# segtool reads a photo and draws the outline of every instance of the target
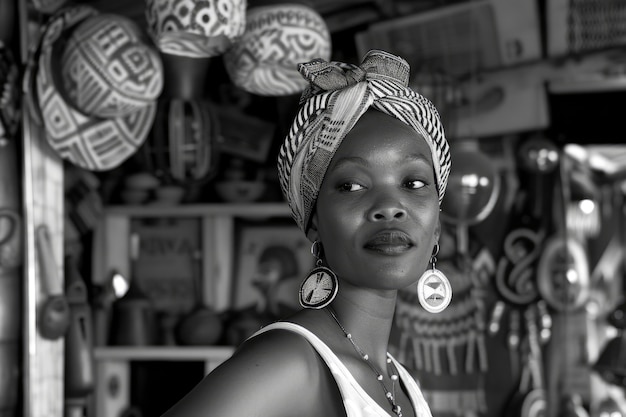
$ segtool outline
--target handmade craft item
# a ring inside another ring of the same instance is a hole
[[[246,29],[240,41],[224,54],[224,64],[230,78],[235,85],[251,93],[267,96],[281,96],[299,93],[304,90],[307,83],[297,71],[297,65],[318,58],[329,60],[331,53],[331,42],[330,33],[322,17],[313,9],[304,5],[284,3],[249,8],[246,17]]]
[[[393,343],[397,358],[415,373],[420,380],[425,397],[434,413],[454,413],[460,408],[467,412],[482,413],[487,411],[485,388],[481,381],[489,366],[487,352],[486,328],[484,302],[484,284],[481,280],[479,270],[484,267],[477,264],[459,266],[447,258],[437,264],[449,279],[455,294],[453,302],[445,310],[438,314],[428,312],[418,305],[418,296],[412,291],[399,291],[398,302],[394,323],[394,332],[397,332],[397,340]],[[493,275],[493,267],[486,266],[489,270],[485,272],[489,275]],[[479,254],[475,259],[482,259],[485,255]]]
[[[146,18],[148,25],[148,30],[159,50],[163,53],[194,58],[210,57],[221,55],[235,43],[243,33],[245,28],[246,0],[224,0],[206,1],[184,0],[146,0]]]
[[[154,118],[157,99],[161,91],[163,82],[161,61],[156,51],[142,41],[139,27],[127,18],[110,14],[100,14],[94,9],[85,5],[64,9],[50,19],[44,27],[38,47],[31,58],[25,83],[31,104],[35,104],[35,119],[40,119],[46,131],[46,138],[51,147],[63,158],[83,168],[97,171],[108,170],[117,166],[133,154],[146,138]]]
[[[524,311],[524,319],[526,323],[527,333],[525,351],[523,358],[524,367],[523,367],[518,390],[514,395],[508,405],[506,415],[518,415],[522,417],[537,417],[546,415],[547,411],[547,395],[544,386],[543,363],[541,347],[539,341],[539,332],[536,323],[537,318],[535,309],[529,308]]]
[[[417,290],[418,301],[425,310],[431,313],[438,313],[444,310],[450,303],[452,299],[452,289],[449,281],[445,274],[436,268],[436,261],[439,250],[439,244],[437,243],[430,260],[432,267],[426,270],[422,275],[418,281]]]
[[[218,153],[216,143],[219,132],[219,122],[216,115],[215,105],[207,99],[183,99],[174,98],[159,100],[156,118],[149,138],[142,150],[147,172],[153,172],[166,184],[171,183],[183,185],[188,184],[206,182],[216,174]]]
[[[323,265],[321,250],[321,245],[318,241],[314,241],[311,247],[311,252],[316,259],[316,263],[314,268],[309,273],[302,283],[299,292],[299,301],[301,306],[305,308],[320,309],[329,305],[334,299],[338,291],[338,279],[335,273],[330,269]]]
[[[464,254],[468,251],[468,228],[485,220],[492,212],[499,197],[501,180],[497,168],[490,157],[484,152],[480,150],[478,142],[466,140],[457,143],[452,150],[452,167],[448,181],[448,191],[442,202],[442,211],[441,215],[442,221],[455,225],[457,233],[457,249],[459,253]]]

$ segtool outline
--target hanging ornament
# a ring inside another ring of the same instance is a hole
[[[564,236],[554,236],[546,240],[538,266],[537,273],[538,290],[545,301],[553,308],[558,311],[571,311],[582,307],[589,298],[590,292],[589,266],[587,256],[583,247],[576,239]]]
[[[188,100],[177,98],[159,100],[154,126],[149,139],[143,148],[143,162],[146,171],[154,173],[162,179],[164,183],[172,183],[181,185],[206,182],[214,176],[217,167],[216,140],[219,130],[218,122],[213,103],[206,99],[196,99]]]
[[[248,92],[265,96],[282,96],[299,93],[305,89],[306,82],[297,70],[297,64],[319,58],[329,61],[331,53],[331,42],[330,33],[323,18],[313,9],[304,5],[288,3],[250,6],[246,16],[246,29],[240,41],[224,54],[224,63],[228,74],[235,85]]]
[[[24,77],[24,87],[34,118],[41,121],[46,131],[46,138],[51,147],[63,158],[85,169],[101,171],[115,168],[136,152],[145,139],[153,122],[157,98],[161,92],[163,82],[162,65],[157,53],[147,44],[143,42],[141,31],[135,23],[122,16],[110,14],[100,14],[94,9],[84,5],[64,9],[52,17],[42,30],[42,35],[35,53],[31,58]],[[118,41],[114,43],[102,41],[110,38],[112,33],[116,34]]]
[[[206,58],[220,55],[233,45],[243,33],[245,26],[246,0],[223,0],[207,1],[185,0],[146,0],[146,18],[148,25],[148,30],[159,50],[163,53],[194,58]]]
[[[490,157],[478,149],[478,143],[471,141],[457,143],[452,152],[453,157],[452,168],[448,182],[447,191],[442,203],[442,211],[441,215],[442,221],[449,223],[457,227],[457,244],[459,253],[463,254],[467,253],[468,245],[468,227],[479,223],[488,217],[494,208],[500,192],[500,178],[496,167]]]

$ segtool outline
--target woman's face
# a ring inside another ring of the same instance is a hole
[[[330,164],[320,190],[315,213],[312,218],[311,237],[321,241],[327,263],[340,278],[355,285],[378,289],[398,289],[413,284],[427,267],[439,233],[439,203],[430,148],[424,139],[410,127],[393,117],[371,109],[364,114],[339,147]]]

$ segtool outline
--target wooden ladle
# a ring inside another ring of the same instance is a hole
[[[40,265],[42,281],[44,289],[47,293],[47,297],[44,301],[39,311],[37,322],[40,334],[44,339],[54,340],[60,338],[66,333],[70,323],[70,308],[67,300],[63,293],[61,278],[55,261],[49,234],[48,227],[44,225],[37,227],[36,234],[36,239]]]

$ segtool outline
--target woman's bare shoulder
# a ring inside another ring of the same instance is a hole
[[[224,362],[206,377],[184,398],[165,415],[165,417],[218,415],[226,417],[231,416],[254,415],[264,416],[323,415],[311,412],[320,405],[320,395],[327,395],[332,378],[322,360],[306,339],[295,333],[283,330],[272,330],[261,334],[247,341],[240,346],[230,359]]]

